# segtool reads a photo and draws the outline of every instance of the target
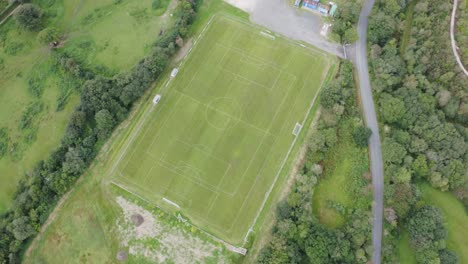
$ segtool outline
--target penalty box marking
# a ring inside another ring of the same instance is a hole
[[[243,201],[241,208],[238,212],[242,211],[242,209],[244,206],[246,201],[250,199],[252,188],[253,190],[254,183],[250,188],[248,194]],[[320,90],[323,85],[325,78],[322,78],[321,83],[318,88],[317,92],[315,93],[313,101],[310,103],[314,103],[315,99],[320,91]],[[237,223],[239,216],[239,212],[236,217],[229,230],[230,232],[236,223]],[[308,110],[306,110],[305,118],[307,117],[309,112],[313,105],[310,105]],[[301,89],[301,91],[306,88],[306,84],[309,79],[307,79]],[[298,99],[297,95],[296,98],[292,107],[293,108],[296,106]],[[283,127],[282,125],[281,131],[285,130],[286,122],[284,122]],[[276,181],[273,181],[270,185],[270,189],[274,185]],[[263,210],[264,206],[263,206],[256,211],[258,212],[262,210]],[[292,113],[291,111],[288,115],[288,116],[287,120],[291,119],[289,118]],[[307,76],[311,76],[311,72],[315,69],[311,69],[311,70]],[[263,170],[264,165],[261,169]],[[275,141],[274,145],[276,143],[276,139]],[[293,140],[294,144],[295,140]],[[268,192],[264,194],[266,195]],[[329,66],[329,64],[326,65]],[[325,71],[326,72],[329,70]]]

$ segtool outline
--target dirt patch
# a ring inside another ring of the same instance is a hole
[[[127,260],[128,256],[127,252],[123,251],[119,251],[116,256],[116,259],[119,261],[123,261]]]
[[[216,263],[228,263],[220,253],[224,249],[220,246],[201,239],[182,228],[171,225],[145,209],[129,201],[122,197],[117,197],[116,199],[123,212],[124,217],[123,221],[117,221],[117,229],[120,240],[120,246],[128,249],[128,254],[138,257],[144,257],[152,262],[161,263],[169,262],[178,263],[205,263],[208,259],[212,260],[216,260]],[[135,224],[132,217],[139,214],[144,220],[138,227]]]
[[[133,214],[131,217],[132,222],[133,222],[136,227],[140,226],[144,221],[143,215],[142,217],[140,214]]]
[[[189,38],[179,50],[175,56],[174,58],[174,62],[177,63],[181,61],[181,60],[185,58],[185,57],[188,53],[193,44],[193,39],[191,38]]]

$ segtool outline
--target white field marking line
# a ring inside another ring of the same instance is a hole
[[[254,153],[251,157],[249,162],[246,168],[243,173],[241,179],[237,182],[242,183],[245,175],[251,166],[253,162],[256,158],[257,154],[263,143],[266,137],[266,133],[265,133],[262,138],[261,142],[258,145]],[[240,184],[239,184],[234,192],[233,191],[234,195],[237,194],[239,187]],[[209,209],[207,213],[208,216],[211,213],[211,209],[213,208],[209,208]],[[217,196],[216,196],[215,200],[219,197]]]
[[[158,119],[157,117],[154,121],[149,123],[144,131],[142,136],[140,140],[136,143],[135,148],[131,151],[130,155],[126,160],[124,167],[124,170],[128,165],[129,163],[133,161],[133,158],[138,148],[142,143],[144,139],[145,139],[148,132],[153,129],[154,122],[155,123]],[[163,120],[163,122],[161,126],[161,129],[156,133],[155,138],[162,132],[160,131],[164,131],[165,124],[167,120],[171,118],[174,110],[179,108],[177,108],[177,106],[181,98],[179,98],[176,102],[173,109],[171,111],[167,118]],[[168,101],[163,101],[161,105],[158,109],[160,109],[166,106],[167,102]],[[150,143],[150,148],[152,148],[154,142],[154,138],[153,139],[153,140],[151,144]],[[146,118],[144,122],[146,123]],[[127,150],[126,148],[125,153]],[[138,134],[140,134],[139,131]]]
[[[188,83],[185,87],[191,87],[194,79],[199,76],[199,72],[204,68],[202,67],[197,67],[196,71],[192,75],[189,82]],[[223,61],[224,57],[229,51],[230,50],[226,50],[219,63],[218,64],[218,65]],[[210,53],[207,59],[207,60],[211,59],[212,56],[214,56],[214,53]],[[182,92],[178,90],[176,86],[175,90],[179,92]],[[181,65],[180,67],[182,67]]]
[[[241,79],[248,83],[250,83],[260,87],[261,88],[266,89],[264,90],[271,91],[270,88],[268,88],[257,82],[251,80],[237,73],[231,71],[227,69],[220,67],[219,69],[228,73],[239,79]]]
[[[224,14],[218,18],[232,21],[240,23],[245,25],[252,30],[264,30],[264,28],[258,25],[246,22],[235,17],[227,14]],[[283,44],[291,46],[293,46],[297,44],[303,44],[299,41],[293,40],[275,32],[274,32],[276,36],[280,38],[284,43]],[[306,49],[313,53],[316,53],[328,58],[331,54],[322,51],[315,48],[311,48],[310,46],[307,46]],[[247,29],[241,28],[239,29],[247,31]]]
[[[292,74],[286,73],[294,77],[294,81],[290,84],[287,90],[289,92],[284,96],[282,97],[283,99],[273,118],[270,121],[270,125],[269,129],[271,129],[272,124],[275,122],[277,114],[279,113],[279,111],[284,103],[285,100],[288,96],[293,86],[293,82],[294,84],[298,78]],[[264,169],[266,162],[270,156],[273,151],[272,151],[270,147],[270,150],[267,155],[266,159],[263,162],[263,164],[260,170],[260,174]],[[250,167],[251,163],[249,165],[244,172],[241,178],[238,182],[243,182],[244,179],[247,172]],[[278,136],[274,135],[273,135],[275,140],[272,146],[277,142]],[[238,213],[235,221],[231,226],[230,229],[231,230],[234,224],[237,220],[240,213]],[[251,159],[251,161],[255,159],[257,154],[256,153],[258,150],[258,148],[254,155]],[[237,194],[239,190],[240,186],[240,183],[234,193],[235,194]],[[244,204],[246,200],[244,198],[243,204],[239,212],[241,211]],[[248,197],[250,194],[251,190],[253,190],[253,185],[249,191]],[[262,142],[258,147],[259,149],[263,142],[264,138],[262,138]],[[208,212],[208,214],[211,213],[211,207]],[[259,175],[258,174],[255,181],[256,182]],[[304,88],[304,84],[303,87],[301,90]],[[297,97],[296,100],[294,101],[297,101]],[[232,197],[235,195],[231,196]]]
[[[153,149],[154,144],[159,138],[159,137],[164,130],[165,132],[167,122],[168,120],[172,120],[172,119],[176,114],[179,109],[178,106],[180,102],[182,99],[182,97],[178,97],[177,101],[176,102],[170,112],[167,116],[167,118],[163,120],[163,122],[160,127],[159,131],[156,133],[152,139],[151,144],[146,149],[147,153],[149,149]],[[148,129],[143,136],[143,138],[146,138],[146,133],[147,133],[151,130],[149,129]]]
[[[257,214],[253,221],[252,225],[251,225],[250,229],[253,229],[260,215],[263,210],[266,203],[281,173],[297,140],[299,136],[295,137],[286,155],[286,156],[283,160],[279,170],[278,171],[276,175],[274,180],[265,196],[265,197],[260,208],[257,212]],[[307,113],[302,122],[305,125],[306,121],[310,114],[311,110],[314,105],[316,100],[322,89],[326,78],[326,74],[325,76],[322,80],[321,84],[314,97],[308,109]],[[328,65],[327,70],[324,72],[327,73],[330,69],[330,65]]]
[[[143,137],[135,144],[137,144],[136,147],[138,147],[146,136],[146,135],[150,129],[151,129],[155,122],[157,122],[157,119],[156,119],[149,123],[144,131]],[[136,148],[132,150],[129,157],[126,161],[124,167],[125,168],[131,161],[138,148]],[[163,101],[162,104],[158,104],[161,106],[159,107],[158,108],[156,114],[158,114],[161,110],[167,103],[167,101]],[[167,80],[166,81],[166,85],[163,87],[167,87],[168,85],[171,81],[171,79]],[[161,91],[160,93],[162,94],[163,92]],[[176,102],[176,106],[177,104],[179,102]],[[146,124],[146,120],[145,118],[145,122]],[[154,104],[153,107],[155,106]]]
[[[146,111],[143,116],[138,122],[137,125],[136,130],[133,131],[123,150],[121,151],[119,156],[117,160],[115,161],[111,170],[110,175],[112,175],[120,162],[127,151],[130,145],[138,134],[142,127],[148,117],[149,113],[151,113],[154,107],[153,103],[152,105],[147,106]]]
[[[315,51],[315,50],[314,49],[314,51]]]
[[[195,40],[193,45],[192,48],[196,48],[198,46],[199,40],[204,37],[205,34],[204,34],[207,29],[211,24],[214,18],[214,16],[212,16],[205,26],[202,31]],[[191,51],[189,51],[184,57],[180,63],[178,69],[179,67],[179,71],[182,68],[191,53]]]
[[[276,70],[282,70],[282,68],[277,64],[273,63],[270,61],[268,61],[261,57],[253,54],[241,48],[239,48],[235,46],[231,46],[224,44],[220,42],[216,42],[216,46],[217,45],[224,48],[232,50],[236,52],[240,53],[240,54],[252,59],[253,60],[257,60],[275,69]]]
[[[311,107],[313,107],[314,103],[314,102],[320,91],[320,89],[323,85],[324,77],[323,78],[322,83],[319,87],[319,89],[316,93],[308,110],[306,115],[307,116],[303,119],[306,120],[310,112]],[[289,157],[290,151],[288,151],[287,155],[283,161],[283,164],[281,165],[277,175],[276,174],[275,179],[272,184],[270,188],[272,189],[275,184],[276,184],[277,178],[281,171],[283,166],[284,166],[284,163],[287,159]],[[271,150],[270,150],[267,156],[267,158],[264,162],[260,171],[261,172],[263,172],[267,159],[269,158],[272,152]],[[253,184],[249,190],[248,194],[244,200],[242,206],[244,205],[245,201],[249,199],[250,195],[254,185]],[[297,105],[298,95],[301,93],[298,93],[295,98],[292,107],[293,108]],[[306,84],[309,79],[307,79],[302,86],[301,91],[302,91],[306,88]],[[280,132],[284,130],[287,122],[285,122],[280,130]],[[290,146],[291,150],[294,145],[297,138],[297,136]],[[237,216],[236,219],[234,223],[232,224],[230,229],[232,229],[235,223],[238,221]],[[290,120],[290,117],[292,113],[289,113],[286,119],[286,120]],[[277,140],[278,140],[279,135],[275,140],[275,142],[271,145],[273,146],[275,145]],[[263,203],[261,208],[260,211],[263,210],[264,204],[266,203]],[[255,180],[255,184],[257,182],[258,174]],[[311,70],[307,76],[310,76]],[[266,193],[267,197],[269,196],[269,193]],[[253,224],[250,229],[253,229]],[[328,70],[324,72],[327,74]],[[290,88],[287,90],[290,91]],[[289,95],[289,91],[288,94],[286,95]],[[239,212],[241,211],[240,209]]]
[[[182,208],[177,204],[174,202],[173,202],[170,200],[164,197],[165,198],[162,198],[163,201],[175,207],[179,210]]]
[[[271,66],[275,64],[271,63],[268,63],[262,62],[264,66],[260,66],[260,68],[263,68],[270,67],[277,71],[279,72],[276,74],[275,82],[269,87],[269,89],[267,85],[262,85],[255,81],[253,81],[248,78],[243,76],[236,73],[232,73],[238,75],[242,78],[246,79],[246,80],[259,86],[262,87],[270,92],[272,92],[272,90],[274,90],[276,83],[278,80],[283,71],[282,69],[278,67],[276,70],[275,67],[271,67]],[[248,59],[244,63],[249,65],[249,59],[254,61],[257,60],[257,59],[251,56],[247,52],[243,51],[245,52],[240,53],[242,57]],[[250,64],[251,65],[256,66],[255,64]],[[225,70],[224,68],[221,69]]]
[[[187,220],[187,224],[200,230],[201,231],[206,235],[216,242],[222,244],[230,251],[241,254],[246,251],[245,249],[241,247],[237,247],[213,235],[207,231],[200,227],[195,225]],[[173,217],[175,217],[175,216],[161,207],[156,204],[151,202],[137,194],[133,192],[124,186],[121,185],[113,181],[110,181],[110,183],[136,197],[144,201],[149,204],[154,205],[160,210]]]
[[[171,163],[162,160],[158,160],[159,166],[160,166],[169,170],[183,179],[186,179],[203,188],[214,193],[216,193],[220,192],[226,195],[231,195],[230,193],[220,190],[218,190],[214,185],[198,180],[201,178],[197,177],[194,177],[189,175],[183,174],[176,169],[178,168]],[[151,153],[146,153],[152,157],[157,161],[157,157],[154,157]]]
[[[269,123],[270,125],[268,129],[272,129],[271,128],[276,119],[277,114],[279,113],[281,108],[284,103],[285,99],[287,98],[291,91],[291,87],[292,88],[295,81],[294,82],[289,84],[289,86],[287,90],[288,91],[286,95],[286,96],[281,97],[283,98],[282,101],[276,111],[275,114]],[[270,134],[275,140],[272,146],[275,144],[279,136],[280,135],[276,135]],[[244,181],[246,170],[241,178],[240,182],[242,182]],[[267,158],[271,155],[271,151],[269,151],[266,158]],[[238,193],[240,186],[238,186],[235,192]],[[263,171],[264,164],[261,168],[260,172]],[[266,160],[265,158],[264,163]]]
[[[210,106],[204,103],[203,103],[197,99],[196,99],[189,95],[179,91],[175,90],[175,91],[188,98],[200,104],[201,105],[206,107],[210,109],[226,116],[232,118],[232,119],[244,124],[249,127],[254,128],[254,129],[272,136],[276,136],[275,135],[270,133],[270,132],[263,130],[263,129],[249,123],[248,122],[233,116],[229,114],[217,109]]]
[[[227,167],[221,179],[216,186],[216,189],[219,190],[219,187],[225,177],[231,169],[232,165],[231,163],[227,161],[217,157],[203,149],[198,147],[195,145],[178,139],[177,141],[182,142],[180,143],[185,144],[190,147],[198,150],[204,153],[209,156],[210,159],[213,159],[218,161],[222,163]]]
[[[249,235],[253,232],[253,229],[250,228],[244,238],[244,244],[247,243]]]
[[[265,32],[261,31],[260,30],[260,35],[261,35],[271,40],[275,40],[276,38],[276,37]]]
[[[133,188],[138,190],[146,194],[153,194],[151,195],[147,195],[145,196],[149,196],[155,200],[159,200],[161,199],[168,193],[171,195],[176,196],[181,200],[185,201],[188,205],[189,209],[190,208],[192,204],[192,200],[188,198],[173,191],[169,189],[171,184],[173,183],[174,179],[170,179],[172,180],[164,187],[159,191],[155,192],[154,189],[150,189],[144,186],[139,185],[132,182],[129,182],[129,179],[123,175],[121,175],[122,180],[124,181],[127,186],[133,186]],[[157,205],[157,202],[153,202],[156,203]]]
[[[254,183],[251,186],[247,195],[243,201],[241,206],[238,212],[242,211],[247,201],[251,195],[251,193],[259,178],[262,174],[264,170],[265,166],[273,151],[274,150],[272,150],[280,136],[278,134],[278,136],[274,138],[274,142],[271,144],[269,153],[268,154],[263,161],[259,173],[256,175]],[[291,86],[292,88],[294,83],[290,83],[288,90],[288,92],[285,97],[284,95],[282,101],[270,123],[270,127],[268,129],[270,130],[275,122],[278,114],[283,107],[285,101],[291,92]],[[240,213],[238,213],[235,219],[230,228],[231,229],[233,228],[234,224],[236,224],[240,215]],[[299,96],[299,92],[296,97],[295,101],[297,101],[297,97]],[[280,167],[280,171],[281,170],[284,164]],[[289,150],[287,155],[288,156],[290,151]],[[293,140],[293,143],[295,143],[295,140]],[[291,146],[290,149],[292,149]],[[285,163],[285,161],[282,162]]]

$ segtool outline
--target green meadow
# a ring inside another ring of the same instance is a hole
[[[54,56],[55,51],[50,49],[48,45],[37,42],[37,32],[30,32],[19,29],[12,17],[0,27],[0,145],[0,168],[0,213],[8,208],[19,179],[39,161],[48,157],[49,153],[59,144],[65,129],[70,114],[79,101],[79,90],[84,80],[71,76],[62,70]],[[130,69],[134,65],[144,56],[158,35],[173,23],[170,14],[175,7],[174,2],[170,4],[168,0],[162,0],[157,8],[153,8],[151,0],[94,1],[90,0],[71,1],[59,0],[38,0],[32,2],[41,7],[45,14],[44,27],[55,27],[62,34],[62,46],[58,51],[66,54],[91,70],[110,75]]]

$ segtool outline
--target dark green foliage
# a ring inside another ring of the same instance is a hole
[[[401,224],[412,221],[408,228],[414,239],[412,244],[417,247],[417,263],[446,263],[442,259],[447,257],[447,263],[453,262],[452,254],[446,253],[442,243],[428,239],[421,239],[420,228],[427,222],[409,214],[418,205],[419,196],[413,181],[425,179],[434,187],[443,190],[452,190],[464,197],[467,192],[468,148],[465,129],[468,119],[466,110],[468,79],[460,71],[453,57],[450,46],[449,28],[451,3],[443,0],[420,0],[415,3],[412,21],[407,21],[404,8],[406,4],[387,0],[378,0],[369,21],[369,38],[372,49],[371,53],[370,68],[372,76],[372,85],[377,94],[380,117],[385,131],[382,148],[386,175],[385,195],[386,207],[395,211],[398,218],[397,225],[388,225],[385,231],[393,235],[385,237],[384,262],[396,262],[396,250],[395,246]],[[434,224],[432,231],[425,234],[433,239],[436,234],[446,232],[441,224]],[[423,217],[439,223],[435,212],[434,215]],[[409,25],[410,29],[405,31],[405,25]],[[420,244],[431,244],[429,248]],[[417,217],[425,215],[421,211]]]
[[[103,109],[96,113],[95,118],[96,123],[96,127],[99,138],[106,138],[112,130],[116,124],[114,118],[111,114],[108,109]]]
[[[348,123],[356,117],[357,112],[351,110],[355,108],[355,100],[353,96],[354,84],[352,77],[352,67],[346,62],[342,62],[338,76],[328,84],[328,91],[324,90],[322,95],[328,93],[327,98],[321,102],[325,109],[320,121],[319,130],[311,139],[309,146],[309,151],[302,169],[301,174],[297,176],[295,184],[286,199],[280,202],[277,207],[277,219],[272,231],[272,238],[267,245],[261,251],[257,260],[258,263],[365,263],[370,260],[370,253],[368,249],[371,243],[370,211],[359,209],[346,209],[339,204],[329,203],[335,208],[343,212],[347,217],[347,222],[341,227],[337,229],[329,229],[323,226],[314,216],[312,212],[312,192],[322,173],[322,168],[319,164],[329,164],[324,158],[333,158],[333,148],[339,139],[343,138],[341,133],[349,127]],[[330,115],[337,115],[337,122],[328,121]],[[363,197],[365,201],[363,208],[368,208],[370,202]],[[347,108],[347,112],[337,110],[340,106]],[[363,201],[355,201],[361,205]],[[359,191],[364,186],[359,186]],[[335,93],[330,93],[331,89]],[[351,135],[346,137],[351,139]]]
[[[161,6],[161,0],[153,0],[152,5],[152,9],[155,10],[160,8]]]
[[[357,30],[354,27],[358,21],[360,10],[360,5],[355,1],[346,1],[341,3],[335,15],[334,20],[333,26],[332,28],[333,32],[339,35],[342,43],[352,43],[357,40],[357,36],[354,36],[358,33],[353,33]]]
[[[409,219],[408,228],[411,238],[411,246],[416,250],[417,254],[416,254],[418,262],[423,263],[432,263],[431,261],[436,261],[440,259],[439,250],[444,250],[446,246],[445,241],[447,233],[443,226],[443,218],[441,212],[436,208],[432,206],[423,206],[415,212],[415,214]],[[444,257],[451,258],[447,252],[444,252]]]
[[[367,127],[363,126],[360,126],[356,127],[353,133],[353,137],[354,141],[358,146],[363,147],[367,147],[369,142],[369,139],[372,133],[371,129]]]
[[[6,155],[8,150],[9,137],[8,134],[7,128],[0,128],[0,159]]]
[[[52,27],[50,27],[44,29],[38,33],[37,40],[41,43],[46,43],[44,44],[50,43],[54,41],[58,41],[59,39],[59,33],[57,29]]]
[[[43,13],[41,9],[36,5],[32,4],[24,4],[19,7],[15,10],[14,17],[19,26],[27,30],[28,30],[34,31],[40,29],[42,25],[42,19]]]
[[[79,90],[81,94],[81,101],[75,112],[71,116],[60,146],[48,158],[36,165],[33,171],[27,174],[20,182],[14,198],[14,203],[8,211],[1,216],[0,227],[0,263],[18,261],[22,251],[44,222],[60,197],[70,189],[78,178],[92,162],[103,143],[109,136],[114,128],[125,118],[136,100],[138,100],[159,76],[166,66],[170,56],[176,52],[175,43],[176,39],[185,35],[195,16],[194,2],[182,0],[174,16],[176,23],[174,27],[167,30],[164,36],[154,44],[153,50],[129,72],[108,78],[109,73],[104,70],[81,65],[80,61],[58,50],[53,53],[57,63],[55,66],[69,73],[64,78],[67,87],[74,87],[83,82],[85,83]],[[19,123],[20,128],[27,131],[26,136],[33,138],[34,134],[33,125],[35,118],[42,110],[44,106],[39,102],[35,102],[26,109]],[[11,159],[21,159],[23,146],[13,143],[9,145]],[[0,151],[2,146],[2,140],[0,134]]]
[[[23,113],[19,123],[19,129],[23,130],[31,127],[34,120],[37,116],[38,114],[42,112],[44,108],[44,104],[40,101],[36,101],[31,103],[30,104],[25,110]]]
[[[15,55],[21,51],[24,47],[24,43],[20,42],[18,42],[13,40],[11,41],[7,41],[4,50],[6,54],[14,56]]]

